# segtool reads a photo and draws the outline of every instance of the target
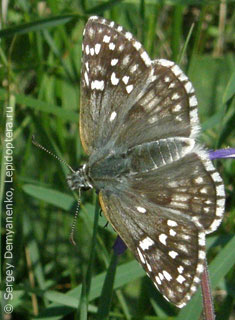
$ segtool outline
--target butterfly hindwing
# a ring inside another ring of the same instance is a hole
[[[130,174],[127,178],[127,187],[142,193],[148,201],[165,208],[166,212],[169,210],[179,211],[180,215],[184,215],[188,217],[208,233],[215,231],[221,222],[224,213],[225,197],[223,182],[220,176],[209,159],[207,153],[195,145],[193,140],[185,138],[172,138],[160,140],[156,142],[145,144],[132,149],[128,156],[131,160],[130,169]]]
[[[159,291],[163,294],[166,299],[179,307],[183,307],[195,292],[200,281],[200,277],[203,270],[205,255],[205,234],[203,230],[199,230],[192,222],[184,220],[177,221],[172,218],[167,218],[161,208],[148,207],[140,201],[141,195],[137,193],[133,194],[115,193],[111,193],[107,191],[100,191],[100,200],[102,208],[107,218],[126,244],[132,251],[137,259],[153,282]]]

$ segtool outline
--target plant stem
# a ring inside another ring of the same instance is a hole
[[[204,271],[202,275],[202,279],[201,284],[203,300],[203,306],[204,318],[207,320],[215,320],[214,308],[212,296],[211,291],[209,276],[208,270],[207,261],[205,261],[205,267]]]

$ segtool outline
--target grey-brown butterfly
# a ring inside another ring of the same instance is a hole
[[[224,215],[225,194],[222,180],[209,158],[208,152],[197,142],[198,133],[200,129],[195,91],[189,79],[175,63],[164,59],[151,60],[141,45],[130,32],[125,31],[123,27],[99,17],[93,16],[88,21],[85,28],[82,47],[83,53],[81,85],[80,130],[81,142],[90,159],[79,170],[68,177],[69,186],[73,189],[84,189],[95,188],[98,193],[102,209],[107,219],[145,270],[157,288],[167,300],[179,307],[183,307],[195,292],[200,282],[205,260],[205,235],[217,229]]]

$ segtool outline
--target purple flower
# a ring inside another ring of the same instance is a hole
[[[235,158],[235,148],[226,148],[228,149],[224,149],[214,150],[216,151],[211,150],[209,151],[209,155],[211,160],[222,158]]]
[[[118,236],[117,236],[116,240],[113,246],[114,253],[117,255],[119,255],[123,254],[127,247],[126,246],[122,239]]]

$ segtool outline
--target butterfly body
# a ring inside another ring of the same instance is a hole
[[[225,196],[223,182],[210,160],[207,151],[196,141],[200,127],[197,110],[197,102],[193,86],[187,77],[177,65],[170,61],[162,59],[152,61],[140,44],[131,34],[113,22],[97,17],[90,17],[84,31],[82,72],[81,83],[80,135],[83,146],[89,157],[88,162],[75,173],[68,177],[69,186],[73,189],[80,188],[95,188],[99,196],[101,206],[108,220],[135,256],[155,285],[165,298],[179,307],[183,307],[195,292],[199,284],[205,261],[205,234],[214,231],[221,222],[224,210]]]

